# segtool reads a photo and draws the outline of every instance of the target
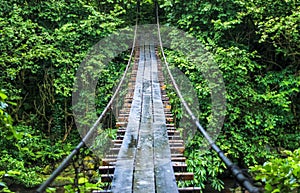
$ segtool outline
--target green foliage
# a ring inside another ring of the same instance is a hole
[[[299,91],[299,78],[293,76],[289,69],[281,72],[274,73],[269,73],[264,76],[254,74],[262,68],[259,64],[253,61],[256,55],[236,47],[232,47],[227,49],[219,48],[216,50],[215,59],[220,64],[219,67],[222,71],[224,80],[226,85],[227,99],[227,106],[226,121],[223,129],[218,137],[217,144],[225,151],[227,156],[243,167],[248,167],[252,165],[262,163],[267,159],[274,157],[277,153],[276,148],[281,147],[293,149],[299,146],[299,134],[297,131],[297,121],[294,116],[294,113],[291,107],[293,101],[292,97],[297,95]],[[214,188],[218,189],[222,187],[222,183],[216,179],[225,171],[213,166],[221,164],[219,159],[215,159],[217,163],[208,162],[206,166],[202,165],[203,160],[211,160],[210,154],[205,153],[201,155],[197,152],[201,147],[203,139],[198,137],[192,140],[187,149],[189,155],[198,155],[193,157],[189,157],[188,164],[193,168],[198,168],[198,172],[193,169],[191,170],[197,174],[193,184],[204,187],[206,183],[212,182]],[[210,109],[210,90],[205,80],[202,76],[189,61],[183,59],[183,57],[173,52],[167,51],[168,61],[176,66],[184,72],[193,83],[199,99],[201,112],[199,118],[202,124],[207,128]],[[173,109],[174,115],[180,115],[181,109],[176,97],[172,92],[168,92]],[[285,127],[293,128],[286,132]],[[277,88],[278,83],[278,91],[269,88]],[[213,175],[207,173],[211,171]],[[284,135],[284,133],[289,133],[288,135]],[[286,139],[286,136],[290,137]]]
[[[172,89],[172,85],[167,85],[166,87],[168,98],[169,96],[169,101],[172,107],[171,109],[172,113],[176,119],[175,122],[175,126],[178,127],[179,127],[179,121],[182,119],[183,115],[183,109],[182,109],[180,100],[177,96],[175,91]]]
[[[1,131],[0,136],[2,139],[3,140],[10,140],[14,138],[20,138],[21,136],[17,133],[13,127],[13,121],[11,117],[7,111],[9,105],[14,105],[14,103],[7,100],[8,98],[9,97],[5,94],[4,90],[0,90],[0,125]]]
[[[14,128],[18,134],[23,137],[17,139],[17,138],[7,141],[1,141],[1,149],[2,158],[0,162],[0,171],[4,173],[1,180],[11,184],[18,184],[22,185],[26,187],[34,187],[40,184],[43,180],[43,167],[48,164],[52,164],[63,159],[70,151],[72,147],[70,144],[65,144],[58,142],[52,145],[50,140],[46,139],[44,135],[40,133],[36,133],[31,128],[24,126],[19,126]]]
[[[91,147],[93,151],[97,154],[98,158],[103,158],[105,155],[105,153],[109,152],[109,148],[110,149],[112,144],[112,140],[116,139],[117,133],[117,129],[114,129],[108,128],[106,129],[98,129],[97,137],[95,138],[93,146]]]
[[[187,161],[188,169],[189,171],[194,173],[195,177],[194,181],[188,181],[184,183],[185,186],[192,185],[196,187],[200,187],[204,190],[208,184],[216,190],[221,191],[224,187],[224,183],[218,177],[225,171],[226,167],[224,163],[220,159],[215,152],[203,149],[203,144],[204,138],[198,134],[197,134],[192,141],[190,141],[187,147],[186,155],[188,159]]]
[[[10,184],[20,184],[25,186],[26,187],[34,187],[40,184],[43,180],[38,173],[41,169],[40,167],[36,166],[27,167],[25,162],[19,160],[12,157],[5,153],[2,157],[0,164],[0,168],[1,172],[5,173],[3,177],[2,176],[2,180]]]
[[[12,110],[12,115],[17,122],[25,122],[26,125],[30,125],[35,121],[36,127],[48,133],[54,139],[58,136],[65,140],[73,126],[72,113],[70,106],[74,80],[76,70],[82,61],[89,48],[102,38],[114,31],[124,23],[120,17],[126,12],[124,7],[116,5],[109,1],[101,3],[102,10],[96,7],[99,3],[95,1],[58,1],[43,1],[37,4],[32,1],[24,3],[21,1],[12,1],[6,2],[0,6],[1,14],[0,20],[2,28],[1,32],[7,35],[1,37],[0,47],[1,51],[1,74],[0,78],[3,88],[7,90],[9,95],[13,97],[17,104]]]
[[[225,171],[225,166],[214,152],[210,151],[207,151],[203,145],[207,145],[206,140],[202,137],[200,133],[193,133],[194,137],[186,139],[186,146],[185,154],[187,158],[188,171],[195,173],[195,179],[191,181],[180,182],[179,186],[191,186],[200,187],[204,190],[208,183],[213,188],[220,191],[224,188],[224,184],[218,177]],[[193,64],[182,54],[172,50],[166,50],[166,54],[168,58],[168,62],[172,64],[171,69],[174,73],[174,67],[179,69],[189,78],[184,80],[185,84],[181,85],[182,79],[178,74],[175,74],[176,81],[181,87],[181,91],[186,89],[188,81],[194,88],[197,95],[198,93],[199,106],[197,106],[196,101],[191,94],[190,90],[183,92],[184,98],[194,113],[200,120],[203,126],[207,126],[209,123],[209,116],[211,112],[211,108],[210,89],[207,82],[194,64]],[[167,85],[167,92],[172,108],[172,113],[176,116],[177,127],[181,122],[183,127],[183,132],[190,132],[194,126],[191,120],[188,119],[188,115],[183,108],[178,97],[177,96],[171,85]],[[197,111],[199,107],[200,112]]]
[[[254,32],[258,35],[256,41],[260,42],[261,49],[259,49],[263,57],[263,61],[269,64],[269,68],[276,69],[282,69],[288,66],[292,66],[295,68],[299,68],[299,52],[296,50],[299,50],[299,28],[300,18],[298,13],[300,8],[300,4],[293,0],[281,1],[269,1],[258,1],[254,2],[242,1],[246,10],[243,12],[239,13],[241,18],[251,18],[253,24],[256,28]]]
[[[8,103],[14,104],[12,103],[7,101],[8,96],[5,94],[4,90],[0,90],[0,136],[2,140],[0,141],[4,144],[7,143],[7,142],[20,137],[20,136],[15,130],[12,125],[13,120],[12,119],[10,115],[9,115],[7,111]],[[8,187],[6,183],[5,181],[4,183],[4,177],[8,176],[9,174],[0,167],[0,188],[1,192],[11,192]],[[5,152],[1,151],[0,150],[1,154]],[[5,154],[2,155],[5,156]]]
[[[267,160],[278,157],[278,149],[286,149],[293,150],[299,147],[299,115],[300,111],[299,100],[300,68],[299,51],[299,4],[294,1],[259,1],[229,0],[223,1],[191,0],[186,1],[166,0],[160,2],[167,25],[173,25],[195,36],[211,52],[222,73],[226,88],[227,110],[224,125],[216,143],[226,152],[226,155],[241,166],[247,168],[253,165],[262,164]],[[195,69],[195,65],[176,52],[167,52],[169,62],[184,72],[192,82],[201,102],[199,119],[202,125],[207,129],[210,110],[210,90],[202,74]],[[189,161],[196,165],[201,165],[201,161],[194,158]],[[198,147],[192,145],[188,152],[194,154]],[[207,182],[212,178],[205,174]],[[199,143],[197,137],[193,143]],[[200,170],[206,171],[203,165]]]
[[[74,188],[70,183],[70,185],[66,185],[64,186],[64,190],[70,193],[75,193],[79,191],[85,193],[92,192],[90,191],[100,190],[99,186],[100,182],[96,183],[90,183],[88,179],[84,177],[80,177],[78,180],[78,187]],[[72,184],[74,180],[74,179],[70,179],[71,181]]]
[[[1,192],[5,192],[8,193],[12,192],[8,187],[6,183],[4,181],[3,183],[3,178],[8,175],[5,171],[0,171],[0,188]]]
[[[21,174],[10,174],[10,183],[16,183],[30,187],[39,184],[43,178],[40,174],[43,172],[47,174],[55,167],[55,163],[61,161],[70,151],[72,146],[69,142],[76,143],[80,140],[75,127],[71,104],[71,97],[76,71],[90,48],[102,38],[106,37],[118,28],[133,24],[132,20],[126,19],[135,17],[135,2],[121,1],[68,0],[38,1],[11,0],[1,2],[0,9],[0,33],[5,35],[0,37],[0,112],[1,146],[0,150],[4,161],[0,165],[0,171],[4,171],[3,179],[7,180],[8,171],[12,170]],[[114,85],[124,68],[122,56],[113,61],[102,74],[98,89],[96,105],[99,113],[106,104],[111,95]],[[31,175],[28,179],[26,174]],[[10,99],[16,103],[9,102]]]
[[[254,174],[256,179],[265,182],[265,193],[286,192],[297,193],[300,189],[300,149],[293,151],[283,151],[282,153],[286,157],[278,158],[274,158],[266,162],[265,162],[263,166],[259,165],[254,166],[249,168]]]
[[[120,78],[122,76],[126,66],[126,62],[128,58],[128,53],[126,52],[122,52],[117,58],[117,59],[112,62],[109,63],[102,71],[99,78],[96,90],[97,90],[96,105],[97,103],[97,112],[100,114],[105,107],[107,103],[111,98],[113,93],[111,92],[115,89]]]
[[[300,20],[299,15],[300,4],[293,0],[283,1],[273,1],[269,0],[265,1],[259,0],[254,2],[243,0],[210,1],[204,0],[198,1],[194,0],[190,0],[182,2],[175,0],[166,0],[161,2],[161,6],[166,12],[167,22],[180,28],[192,34],[199,39],[206,43],[208,42],[213,46],[236,46],[254,51],[258,51],[260,57],[259,61],[268,65],[268,69],[281,69],[287,66],[292,65],[299,69],[299,53],[296,51],[299,50],[299,30],[298,28]]]

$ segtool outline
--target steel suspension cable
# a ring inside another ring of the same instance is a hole
[[[84,147],[86,142],[92,137],[93,133],[99,125],[107,112],[109,111],[112,105],[116,98],[117,94],[118,94],[123,83],[125,79],[131,64],[135,48],[136,42],[137,29],[138,23],[139,6],[139,2],[138,0],[136,14],[136,19],[134,33],[134,37],[132,45],[132,47],[129,59],[126,68],[120,81],[112,97],[107,105],[93,125],[89,130],[88,132],[78,145],[73,150],[63,161],[54,171],[50,176],[36,191],[36,193],[41,193],[45,191],[45,190],[56,178],[70,163],[73,157],[78,153],[80,149]]]
[[[231,171],[231,172],[238,182],[251,193],[258,193],[262,192],[259,188],[254,186],[249,178],[245,176],[241,169],[228,158],[227,158],[222,150],[218,147],[210,136],[202,126],[199,122],[198,119],[193,113],[189,107],[187,103],[183,97],[175,80],[170,70],[166,57],[164,53],[163,46],[161,38],[160,29],[158,10],[158,4],[156,0],[155,4],[156,8],[156,14],[158,33],[159,44],[165,65],[169,76],[178,96],[179,97],[182,104],[189,115],[192,119],[199,130],[209,143],[213,150],[217,153],[220,158]]]

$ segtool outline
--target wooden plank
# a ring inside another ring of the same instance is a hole
[[[184,144],[184,141],[182,140],[169,140],[169,143],[179,143]],[[113,141],[114,143],[114,140]]]
[[[182,147],[185,145],[182,143],[170,142],[169,140],[169,143],[170,147]],[[173,139],[172,141],[174,141]]]
[[[109,154],[116,154],[117,156],[118,152],[119,154],[120,148],[110,148],[109,150]]]
[[[183,146],[179,146],[181,147],[170,147],[171,152],[172,154],[183,153],[185,149]]]
[[[101,177],[101,182],[111,182],[112,181],[114,177],[113,174],[102,174]]]
[[[149,48],[146,46],[144,46],[145,56],[145,61],[143,78],[142,103],[142,113],[140,125],[138,143],[136,155],[134,177],[133,192],[138,193],[151,192],[155,192],[154,179],[154,174],[153,151],[153,133],[151,125],[152,123],[152,110],[151,79],[151,71],[149,59]]]
[[[194,173],[186,172],[180,173],[182,172],[178,173],[175,173],[175,176],[177,181],[186,180],[193,180],[194,178]]]
[[[127,124],[127,122],[117,122],[116,125],[116,127],[125,127]]]
[[[102,160],[102,164],[103,166],[107,166],[111,165],[112,162],[116,162],[116,158],[105,158],[103,159]]]
[[[178,192],[178,190],[174,175],[171,159],[171,153],[169,147],[168,139],[167,130],[164,112],[164,108],[162,103],[161,96],[160,86],[158,81],[158,77],[157,62],[155,53],[154,46],[151,46],[152,76],[152,84],[153,106],[153,116],[154,138],[154,147],[155,165],[156,193],[169,193],[169,192],[173,193]]]
[[[128,122],[128,117],[121,116],[123,117],[120,116],[117,118],[118,122]]]
[[[124,141],[122,140],[112,140],[113,143],[120,143],[120,144]]]
[[[186,158],[184,157],[171,157],[171,160],[174,162],[185,162],[186,160]]]
[[[100,166],[99,169],[98,168],[100,174],[113,174],[115,167],[113,166]]]
[[[93,190],[92,193],[112,193],[112,191],[110,190]]]
[[[132,189],[134,170],[134,160],[136,153],[136,149],[138,137],[138,129],[140,125],[140,117],[142,98],[141,92],[142,88],[142,79],[144,62],[139,62],[139,67],[137,71],[137,76],[132,80],[136,80],[135,85],[134,93],[133,95],[133,99],[129,113],[128,121],[124,137],[118,137],[118,139],[123,139],[123,143],[119,152],[117,160],[115,164],[116,167],[114,172],[114,176],[111,187],[112,187],[112,192],[117,193],[131,193]],[[127,114],[129,110],[121,111],[122,114]],[[140,58],[143,58],[144,56],[140,54]]]
[[[173,163],[173,168],[174,172],[187,172],[187,164],[184,162],[173,162],[172,165]]]
[[[171,156],[174,157],[183,157],[183,153],[171,153]]]
[[[119,148],[120,149],[122,145],[122,143],[114,143],[113,149],[114,148]]]
[[[168,135],[171,136],[176,135],[180,135],[180,132],[176,130],[167,130]]]
[[[176,135],[172,136],[168,136],[169,140],[181,140],[182,139],[179,135]]]
[[[201,192],[201,188],[197,187],[184,187],[186,188],[181,188],[177,189],[179,190],[179,193],[200,193]]]

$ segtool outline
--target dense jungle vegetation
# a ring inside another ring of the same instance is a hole
[[[226,88],[227,109],[224,125],[216,142],[227,156],[241,167],[250,169],[248,172],[265,187],[266,192],[300,192],[300,15],[300,2],[296,0],[188,0],[184,1],[174,0],[159,0],[161,23],[170,26],[174,26],[189,33],[203,43],[208,51],[214,54],[214,58],[222,72]],[[76,70],[86,55],[89,49],[101,39],[118,29],[134,25],[135,19],[136,1],[122,0],[3,0],[0,4],[0,137],[0,192],[14,192],[16,185],[25,188],[33,188],[38,186],[76,145],[80,140],[74,121],[71,102],[74,79]],[[199,151],[202,139],[199,133],[187,148],[189,170],[196,174],[195,180],[189,183],[205,188],[208,184],[218,191],[224,188],[222,179],[228,175],[223,164],[213,151],[204,152]],[[211,110],[210,103],[210,93],[206,81],[192,63],[176,51],[167,50],[168,62],[183,71],[193,84],[199,99],[201,112],[199,119],[205,127]],[[128,58],[127,52],[113,61],[102,75],[97,105],[99,112],[104,108],[111,95],[116,82],[121,75]],[[141,23],[154,23],[153,1],[141,1]],[[175,111],[176,116],[180,117],[180,111]],[[64,188],[72,190],[70,185]],[[84,152],[84,156],[91,154]]]

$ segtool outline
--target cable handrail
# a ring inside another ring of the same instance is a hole
[[[41,193],[45,191],[46,189],[56,178],[70,163],[73,157],[78,153],[80,149],[84,147],[86,142],[91,138],[93,133],[97,127],[98,127],[105,115],[110,109],[118,94],[125,79],[131,64],[135,48],[136,42],[136,37],[137,33],[139,4],[137,5],[136,24],[135,22],[134,37],[132,47],[129,59],[126,68],[120,81],[112,97],[107,105],[93,125],[89,130],[88,132],[78,145],[73,150],[63,161],[54,171],[51,175],[36,191],[36,193]]]
[[[209,144],[214,150],[218,155],[220,159],[224,162],[227,168],[230,169],[233,175],[239,183],[251,193],[258,193],[262,192],[259,188],[254,186],[249,178],[244,175],[242,170],[228,158],[227,158],[222,150],[218,147],[210,136],[202,126],[199,122],[198,119],[193,113],[184,99],[172,74],[169,67],[163,48],[162,40],[161,39],[160,28],[158,10],[158,4],[156,0],[155,4],[156,12],[156,21],[158,30],[158,34],[159,44],[165,65],[169,76],[179,98],[185,109],[189,115],[192,119],[199,130],[209,143]]]

